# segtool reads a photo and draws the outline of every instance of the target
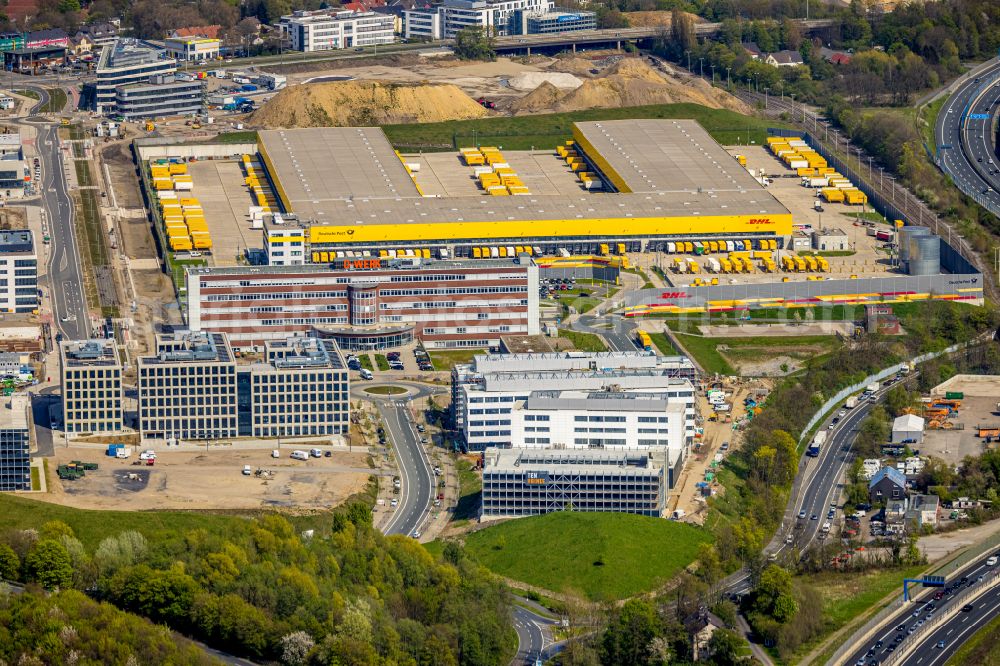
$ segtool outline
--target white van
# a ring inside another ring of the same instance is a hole
[[[367,380],[372,380],[373,376],[372,372],[368,369],[362,368],[360,371],[360,378]]]
[[[250,465],[245,465],[243,468],[242,474],[246,476],[248,476],[252,475],[252,469]]]
[[[998,561],[998,557],[994,555],[994,556],[989,557],[986,561],[986,566],[992,567],[997,565]]]
[[[832,525],[828,522],[824,522],[821,529],[822,532],[826,533],[830,532],[831,526]]]
[[[309,454],[307,451],[299,450],[294,450],[290,455],[291,459],[302,460],[309,460]]]
[[[323,455],[323,451],[320,449],[316,448],[312,448],[309,452],[312,457],[317,458],[321,458]]]

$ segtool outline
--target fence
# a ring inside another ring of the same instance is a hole
[[[953,353],[969,343],[958,343],[938,352],[930,352],[916,357],[907,363],[899,363],[869,376],[863,380],[840,391],[828,400],[817,410],[804,428],[800,437],[799,444],[803,441],[820,419],[838,404],[854,393],[862,390],[869,384],[895,374],[903,368],[911,364],[915,365],[942,355]]]
[[[878,191],[856,170],[838,156],[827,149],[823,143],[815,139],[808,130],[791,130],[780,128],[769,128],[768,133],[775,136],[801,136],[814,150],[825,158],[828,164],[850,180],[857,188],[866,194],[872,207],[889,220],[903,219],[908,225],[924,226],[922,217],[915,219],[903,212],[901,201],[898,206],[895,200],[886,198]],[[980,273],[979,269],[962,254],[952,243],[950,228],[948,228],[948,238],[941,237],[941,264],[949,273]],[[935,222],[934,232],[940,235],[940,228],[936,217],[931,217]],[[972,248],[966,248],[971,255]],[[956,239],[960,243],[964,242],[960,239]],[[874,175],[869,173],[870,179]]]

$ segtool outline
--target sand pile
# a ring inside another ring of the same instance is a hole
[[[588,77],[592,76],[592,70],[600,69],[594,61],[579,57],[574,56],[572,57],[559,57],[552,65],[552,69],[564,72],[568,72],[580,76],[584,76]]]
[[[541,86],[527,96],[512,105],[514,113],[538,112],[544,110],[563,112],[597,108],[609,108],[676,103],[693,103],[713,108],[728,108],[745,114],[749,111],[739,100],[701,80],[662,74],[639,58],[626,58],[616,63],[596,78],[586,80],[575,90],[568,92],[559,91],[552,87],[545,88]]]
[[[560,90],[550,82],[545,81],[527,95],[515,101],[511,105],[510,110],[515,114],[543,112],[551,110],[560,100],[564,96],[565,92]]]
[[[572,74],[561,72],[524,72],[508,79],[508,83],[511,88],[518,90],[534,90],[542,84],[547,83],[557,88],[570,89],[574,89],[578,87],[582,84],[581,80]]]
[[[407,85],[377,81],[345,81],[294,86],[282,90],[251,117],[251,126],[264,128],[338,126],[370,126],[384,124],[430,122],[477,118],[486,115],[486,110],[453,84],[429,84]]]

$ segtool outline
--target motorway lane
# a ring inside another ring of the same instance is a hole
[[[960,612],[940,627],[929,634],[901,663],[906,666],[942,666],[967,641],[981,628],[995,618],[1000,610],[1000,586],[996,586],[972,602],[973,609],[968,612]],[[936,647],[941,640],[945,643],[943,648]]]
[[[911,584],[911,588],[916,593],[914,603],[904,606],[885,621],[881,626],[864,644],[859,646],[843,663],[851,665],[856,664],[871,650],[875,650],[874,658],[881,662],[890,654],[889,648],[898,633],[896,630],[899,625],[905,625],[904,635],[917,621],[926,617],[926,612],[919,612],[917,617],[912,614],[919,609],[923,609],[926,602],[930,601],[939,589],[929,588],[919,592],[920,588],[913,589]],[[958,582],[961,577],[966,576],[972,581],[988,571],[984,557],[978,559],[946,577],[946,582],[948,586]],[[977,617],[992,605],[988,600],[994,598],[1000,601],[1000,589],[995,589],[974,601],[974,611],[971,615]],[[955,594],[947,594],[943,599],[935,603],[939,612],[954,600]],[[971,614],[959,613],[958,619],[947,622],[941,629],[954,628],[954,623],[963,624],[962,617]],[[915,653],[902,662],[908,664],[915,664],[919,658]],[[882,641],[882,647],[876,650],[874,646],[878,641]],[[944,638],[937,638],[930,645],[932,646]],[[956,649],[959,642],[953,639]],[[930,634],[937,635],[938,629]],[[922,662],[920,666],[926,666],[926,662]],[[971,632],[963,637],[967,639]],[[928,641],[921,641],[921,646]],[[926,653],[926,649],[919,652]]]
[[[1000,62],[996,62],[957,88],[940,110],[935,129],[935,138],[940,159],[946,171],[961,190],[994,210],[1000,210],[1000,173],[989,173],[998,169],[990,164],[990,160],[997,161],[992,136],[993,117],[996,112],[996,103],[1000,98],[1000,85],[986,86],[992,79],[1000,74]],[[967,114],[980,114],[987,113],[990,118],[982,119],[970,118]]]
[[[378,402],[378,407],[389,438],[393,443],[393,448],[400,472],[401,486],[398,505],[393,516],[383,529],[384,534],[396,534],[413,535],[423,523],[429,511],[435,486],[433,473],[419,436],[410,418],[409,400],[387,400]]]

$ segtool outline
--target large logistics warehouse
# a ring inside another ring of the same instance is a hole
[[[505,257],[509,254],[618,253],[666,249],[666,241],[699,241],[727,239],[742,242],[745,249],[775,249],[792,231],[792,215],[694,120],[619,120],[575,123],[572,139],[540,164],[516,153],[489,146],[450,155],[443,166],[438,155],[438,174],[399,155],[379,128],[316,128],[260,131],[258,150],[268,178],[283,211],[308,222],[306,261],[321,263],[360,252],[366,256]],[[431,183],[444,182],[443,193],[428,193]],[[564,181],[570,185],[549,186]]]

